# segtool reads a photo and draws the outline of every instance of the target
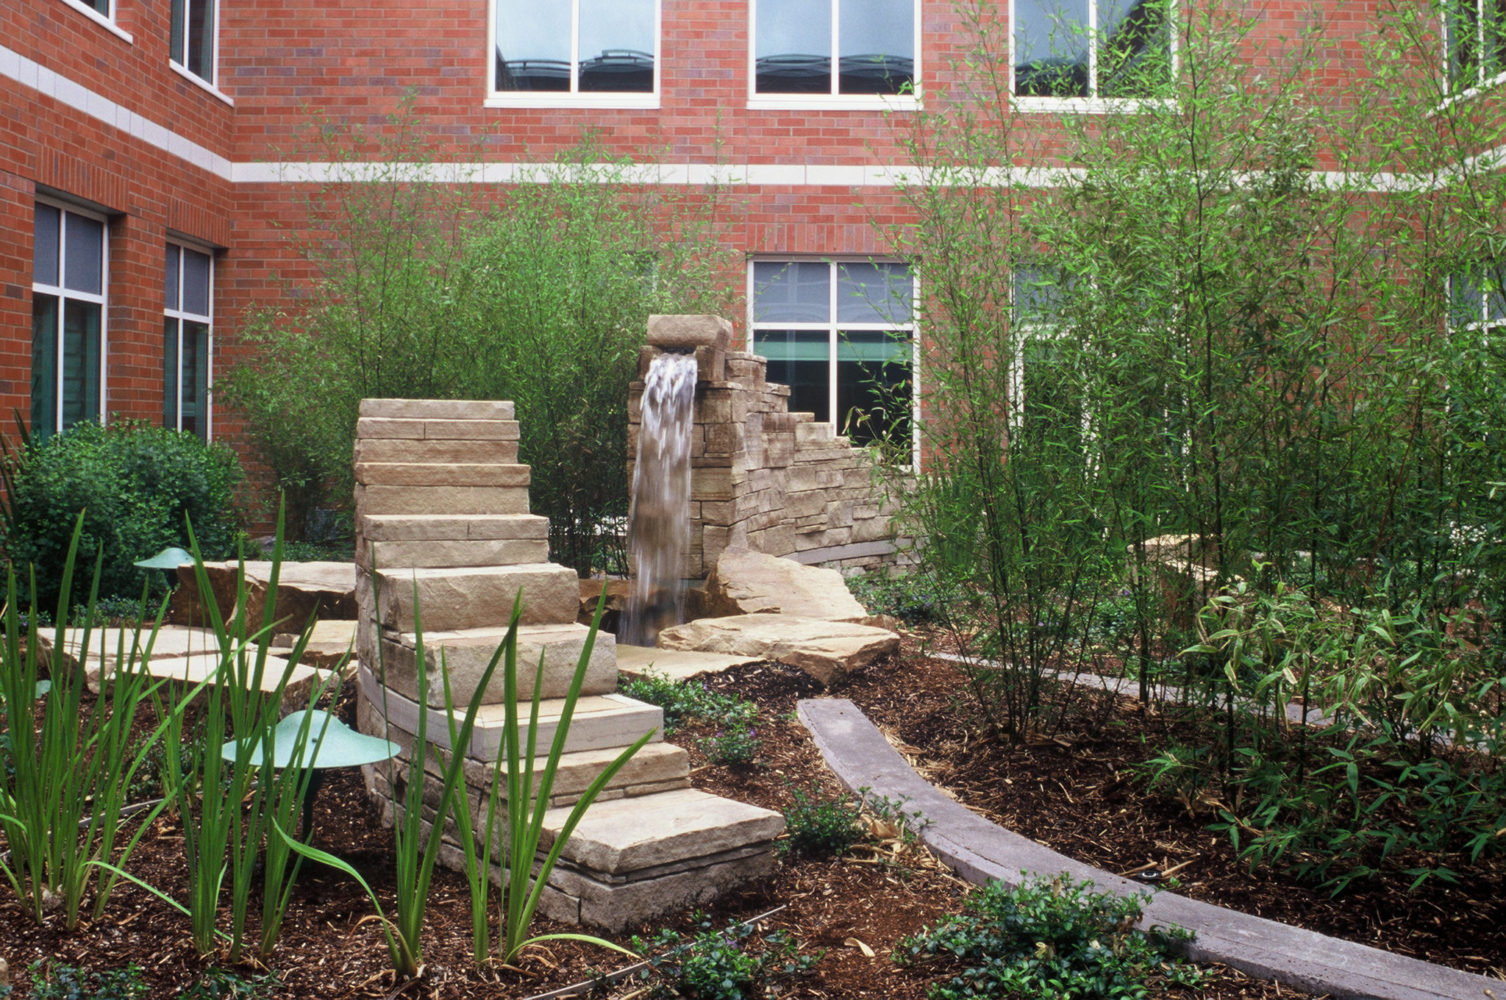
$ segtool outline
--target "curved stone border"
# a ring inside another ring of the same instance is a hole
[[[1372,1000],[1506,1000],[1506,982],[1447,968],[1319,934],[1162,891],[1156,892],[1146,904],[1143,923],[1187,928],[1196,934],[1185,950],[1192,960],[1220,963],[1312,993]],[[1018,834],[984,820],[919,777],[853,703],[844,699],[800,700],[797,711],[827,763],[849,789],[866,789],[869,797],[904,801],[906,809],[918,809],[928,823],[918,833],[927,846],[968,881],[978,883],[993,879],[1016,885],[1026,876],[1064,873],[1121,895],[1144,894],[1148,887],[1068,858]]]

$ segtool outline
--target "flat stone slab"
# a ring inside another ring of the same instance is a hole
[[[306,665],[326,669],[333,669],[345,663],[353,663],[357,622],[345,620],[315,621],[310,631],[309,638],[299,662]],[[270,648],[285,656],[290,655],[301,635],[289,633],[275,635]]]
[[[651,672],[679,681],[701,674],[719,672],[739,665],[760,662],[761,657],[666,649],[620,644],[615,647],[618,671],[639,675]]]
[[[522,591],[522,625],[575,622],[579,598],[576,572],[566,567],[546,562],[510,566],[380,569],[375,573],[380,587],[373,603],[377,620],[384,626],[406,632],[414,631],[415,601],[424,633],[491,627],[508,622],[517,595]]]
[[[1223,963],[1255,976],[1276,980],[1314,994],[1381,1000],[1464,1000],[1506,996],[1506,983],[1326,936],[1162,891],[1152,895],[1145,905],[1142,925],[1181,926],[1196,934],[1184,949],[1193,961]],[[968,881],[979,883],[995,879],[1014,886],[1031,876],[1068,875],[1119,895],[1144,895],[1147,887],[1072,859],[981,818],[922,779],[852,702],[842,698],[799,701],[797,711],[825,760],[846,787],[876,800],[905,801],[907,809],[918,809],[926,823],[917,833],[930,849]]]
[[[707,577],[704,588],[704,605],[707,617],[761,613],[777,613],[830,621],[854,621],[868,617],[868,612],[852,595],[842,575],[834,569],[805,565],[793,559],[772,556],[740,546],[731,546],[722,551]]]
[[[489,663],[506,637],[507,628],[490,627],[451,631],[424,631],[424,658],[429,679],[429,705],[441,708],[444,696],[441,667],[449,673],[452,698],[456,704],[467,705]],[[544,667],[542,694],[544,698],[563,698],[567,693],[590,629],[574,623],[519,627],[517,645],[518,698],[533,698],[535,672],[542,656]],[[417,700],[417,635],[413,633],[387,633],[383,637],[382,661],[385,685],[406,697]],[[600,632],[596,637],[581,691],[583,695],[607,694],[615,690],[617,673],[612,634]],[[499,661],[482,703],[493,704],[503,701],[503,664]],[[374,666],[378,662],[374,651],[362,650],[362,660]]]
[[[780,614],[755,614],[705,619],[661,630],[657,642],[662,649],[692,650],[780,661],[800,668],[825,685],[847,674],[899,649],[899,637],[893,632],[864,625],[820,620]]]
[[[359,402],[358,417],[387,418],[412,418],[441,421],[482,419],[501,420],[512,420],[516,417],[514,403],[510,401],[478,400],[447,400],[392,398],[366,398]]]
[[[771,843],[784,830],[784,819],[779,813],[714,795],[691,787],[643,797],[633,797],[593,803],[561,852],[561,857],[577,868],[604,874],[620,875],[644,869],[694,865],[697,860],[754,845]],[[560,809],[546,813],[541,850],[550,847],[568,816],[568,810]]]
[[[353,620],[358,616],[354,593],[356,578],[354,562],[313,561],[309,562],[283,562],[280,567],[274,619],[282,623],[284,632],[302,628],[313,618]],[[217,607],[225,621],[234,613],[240,564],[236,561],[205,563],[206,575]],[[272,566],[271,561],[251,561],[244,564],[248,623],[259,629],[264,613]],[[194,621],[205,621],[194,568],[191,564],[177,568],[184,601],[195,605],[191,611]]]
[[[626,747],[650,730],[656,730],[652,742],[662,740],[662,709],[616,693],[578,698],[564,750],[568,752]],[[374,706],[368,721],[378,736],[383,714],[397,728],[408,733],[418,733],[419,704],[388,688],[383,688],[363,662],[356,673],[362,696]],[[506,705],[495,704],[481,706],[469,746],[463,748],[467,755],[482,761],[494,761],[499,753],[505,725]],[[542,700],[535,746],[546,754],[557,732],[563,699]],[[446,750],[452,747],[446,714],[442,709],[428,708],[427,741]],[[527,740],[528,705],[519,705],[521,741]],[[457,706],[457,713],[463,716],[463,706]]]

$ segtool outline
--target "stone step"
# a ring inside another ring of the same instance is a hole
[[[518,462],[518,442],[516,438],[507,439],[450,437],[446,438],[404,438],[392,437],[358,437],[354,446],[354,458],[356,462],[488,463],[514,463]]]
[[[454,515],[425,517],[420,515],[370,515],[358,519],[355,557],[358,564],[371,567],[374,554],[377,567],[447,567],[513,565],[548,561],[548,522],[546,517],[528,514]]]
[[[471,515],[530,514],[527,485],[485,486],[433,485],[424,486],[356,484],[354,492],[357,515],[407,514],[412,515]]]
[[[424,659],[429,680],[429,705],[440,708],[445,704],[440,664],[448,671],[454,704],[467,705],[489,663],[508,633],[504,627],[485,627],[450,631],[427,631],[423,635]],[[542,655],[544,667],[542,697],[559,699],[566,695],[590,629],[577,623],[519,626],[517,664],[519,698],[532,699],[536,668]],[[374,666],[381,662],[385,685],[408,698],[417,700],[417,634],[383,631],[379,661],[375,626],[362,623],[358,653],[361,661]],[[615,636],[601,631],[596,637],[581,693],[591,695],[612,693],[616,687]],[[482,703],[500,703],[503,699],[503,666],[500,661]]]
[[[415,418],[448,421],[481,419],[502,420],[515,420],[515,407],[512,401],[482,400],[448,400],[392,398],[365,398],[359,402],[358,417]]]
[[[468,440],[517,441],[520,436],[520,425],[514,419],[478,419],[448,420],[413,418],[360,417],[357,422],[357,440]]]
[[[530,480],[530,466],[520,464],[486,463],[385,462],[365,461],[355,463],[355,483],[367,486],[391,486],[528,487]]]
[[[569,752],[626,747],[649,730],[655,730],[654,743],[662,739],[662,709],[615,693],[578,698],[564,749]],[[410,733],[417,733],[419,704],[389,688],[384,689],[363,662],[356,674],[361,694],[394,728]],[[499,752],[505,724],[505,705],[495,704],[480,708],[470,744],[463,751],[480,761],[492,761]],[[557,730],[564,699],[548,699],[541,702],[536,747],[546,752]],[[452,746],[444,710],[429,708],[427,737],[432,744],[448,749]],[[520,705],[520,740],[526,741],[528,705]]]
[[[376,593],[366,592],[374,581],[364,572],[357,581],[357,598],[362,607],[372,607],[380,625],[402,632],[415,631],[415,600],[424,633],[490,627],[508,621],[517,595],[522,594],[521,624],[561,624],[575,621],[578,603],[578,578],[574,570],[552,563],[533,563],[510,566],[435,568],[378,569],[375,575]]]
[[[647,795],[593,803],[562,850],[541,909],[552,918],[572,923],[587,923],[615,931],[708,901],[734,885],[767,875],[773,864],[772,842],[785,828],[781,814],[688,788]],[[570,811],[560,808],[546,813],[541,851],[548,848],[563,827]]]
[[[600,802],[690,787],[689,753],[671,743],[658,742],[645,745],[616,773],[597,797]],[[564,754],[559,761],[551,790],[550,809],[574,805],[593,781],[622,752],[620,747]],[[394,761],[369,765],[368,788],[391,798],[392,780],[408,781],[414,736],[390,726],[385,736],[403,747]],[[467,757],[463,766],[467,793],[472,800],[473,814],[484,817],[496,763]],[[442,778],[442,762],[437,754],[426,758],[426,770],[432,780]],[[547,764],[547,756],[538,756],[534,762],[535,787]],[[506,802],[506,765],[504,759],[499,782],[499,801]],[[430,812],[438,807],[437,796],[442,785],[436,780],[433,795],[425,798]]]

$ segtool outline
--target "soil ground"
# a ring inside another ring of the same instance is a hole
[[[957,699],[958,677],[952,665],[920,655],[912,642],[906,653],[858,674],[832,694],[854,699],[933,780],[952,787],[964,802],[1030,836],[1110,870],[1174,872],[1186,893],[1482,973],[1506,974],[1506,890],[1499,870],[1471,873],[1463,888],[1443,887],[1409,895],[1385,885],[1337,901],[1279,878],[1257,877],[1178,803],[1147,796],[1125,778],[1130,761],[1144,756],[1131,709],[1102,733],[1014,747],[981,739]],[[874,837],[843,858],[781,858],[771,878],[722,900],[706,915],[683,914],[637,930],[646,939],[666,926],[690,935],[704,918],[716,928],[782,907],[760,925],[763,932],[781,931],[816,961],[807,972],[781,982],[781,997],[920,999],[947,968],[896,966],[889,957],[897,942],[957,911],[967,888],[925,854],[879,823]],[[463,879],[447,871],[436,871],[424,935],[424,970],[416,981],[398,981],[387,967],[386,947],[367,898],[350,879],[329,869],[309,867],[296,885],[280,941],[270,960],[271,995],[294,997],[527,998],[580,982],[628,963],[618,954],[567,942],[531,949],[516,969],[471,967],[469,902]],[[10,896],[0,901],[0,956],[10,963],[17,998],[28,996],[24,971],[33,962],[64,962],[101,970],[136,963],[154,998],[177,995],[223,956],[198,957],[189,943],[186,919],[140,888],[121,886],[101,919],[71,933],[32,921]],[[754,766],[733,768],[707,763],[699,745],[717,726],[689,722],[670,737],[692,753],[696,785],[780,811],[792,803],[792,789],[839,791],[793,712],[796,699],[824,693],[793,668],[760,663],[706,679],[708,685],[758,702],[760,750]],[[315,844],[350,861],[392,906],[391,840],[354,772],[338,774],[325,785],[317,806]],[[185,895],[181,830],[159,821],[131,862],[132,871],[176,898]],[[1212,979],[1194,992],[1152,987],[1151,996],[1271,999],[1296,995],[1289,989],[1216,968]],[[625,997],[651,984],[634,977],[597,994]],[[250,978],[262,971],[248,964],[232,971]],[[567,930],[541,921],[537,931]]]

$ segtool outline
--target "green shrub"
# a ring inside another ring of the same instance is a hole
[[[822,796],[818,788],[813,787],[808,794],[797,787],[790,790],[795,801],[785,812],[787,839],[781,843],[781,851],[816,857],[838,856],[844,853],[864,835],[859,822],[859,806],[846,795],[830,798]]]
[[[140,966],[130,965],[123,968],[96,972],[80,967],[63,964],[53,966],[47,975],[39,963],[30,967],[32,983],[31,997],[35,1000],[134,1000],[147,995],[150,988],[142,981]]]
[[[738,722],[700,741],[700,747],[711,763],[732,767],[745,767],[753,764],[761,747],[761,741],[757,736],[757,730],[743,722]]]
[[[61,569],[79,511],[85,512],[79,553],[87,566],[100,551],[104,556],[98,591],[101,597],[140,598],[144,584],[160,594],[165,575],[131,565],[170,546],[189,548],[185,518],[190,521],[205,559],[220,559],[234,554],[240,534],[233,499],[242,472],[235,454],[224,445],[208,444],[191,435],[135,424],[98,425],[84,422],[60,434],[25,439],[19,449],[5,456],[3,473],[7,494],[0,517],[6,556],[22,571],[30,563],[37,575],[38,607],[51,608],[56,604]],[[71,599],[75,605],[87,603],[89,573],[76,574]]]
[[[672,680],[660,674],[648,672],[624,682],[619,689],[628,696],[663,708],[664,731],[667,736],[685,719],[701,719],[729,726],[743,726],[756,719],[757,707],[753,703],[734,696],[713,691],[704,684]]]
[[[648,966],[640,975],[644,979],[656,972],[660,981],[649,988],[649,997],[690,997],[699,1000],[746,1000],[777,995],[782,982],[812,968],[820,955],[801,955],[795,943],[779,931],[763,936],[759,950],[750,946],[755,927],[744,924],[732,925],[718,932],[708,918],[700,917],[697,932],[686,942],[678,932],[666,929],[649,941],[633,938],[633,948],[640,952],[656,949],[667,949],[648,959]]]
[[[1094,892],[1090,883],[1076,884],[1063,877],[1035,879],[1013,888],[995,881],[971,893],[965,902],[963,913],[945,918],[936,928],[900,942],[894,953],[896,962],[907,963],[931,960],[946,953],[962,967],[950,980],[933,985],[928,994],[937,1000],[1010,996],[1046,1000],[1089,1000],[1146,997],[1149,976],[1189,986],[1198,983],[1201,973],[1173,958],[1174,944],[1191,936],[1181,929],[1141,931],[1135,928],[1142,914],[1141,899]]]

